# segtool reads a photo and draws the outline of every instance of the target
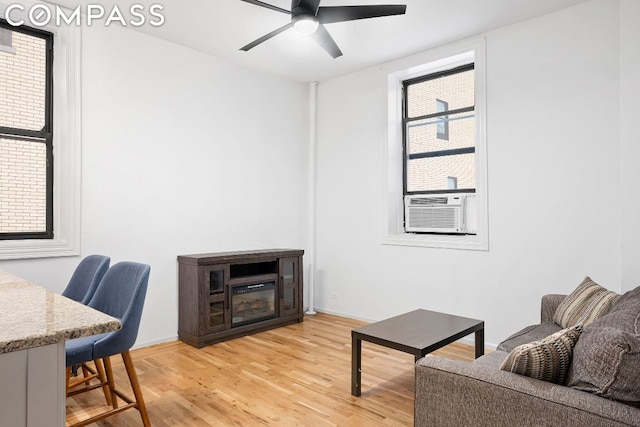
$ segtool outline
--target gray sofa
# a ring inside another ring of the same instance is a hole
[[[431,356],[420,359],[416,364],[415,377],[415,426],[437,427],[442,426],[536,426],[603,426],[640,426],[640,407],[608,399],[595,394],[563,385],[556,384],[501,370],[501,365],[515,346],[544,338],[562,329],[552,320],[556,309],[564,299],[565,295],[545,295],[542,299],[540,324],[528,327],[508,338],[496,350],[470,363]],[[634,317],[637,329],[633,332],[637,338],[638,317]]]

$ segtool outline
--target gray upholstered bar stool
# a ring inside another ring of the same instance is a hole
[[[69,298],[86,305],[90,301],[102,279],[108,270],[110,265],[110,257],[102,255],[89,255],[82,259],[76,268],[62,295]],[[81,382],[89,383],[92,378],[97,378],[102,382],[106,381],[105,371],[102,365],[99,361],[95,363],[95,369],[84,363],[78,366],[72,367],[73,376],[76,376],[78,367],[81,367],[83,375]],[[107,404],[111,405],[110,394],[105,386],[104,391]],[[67,390],[70,388],[70,371],[66,379]],[[80,384],[76,380],[75,385]]]
[[[150,270],[148,265],[130,262],[120,262],[110,268],[102,280],[88,306],[119,319],[123,327],[119,331],[67,341],[66,346],[67,377],[72,366],[88,362],[102,360],[106,374],[106,380],[96,384],[84,385],[82,380],[73,385],[81,387],[68,391],[66,396],[71,396],[105,386],[110,394],[112,409],[73,425],[84,426],[131,408],[139,410],[144,426],[149,426],[150,424],[140,387],[129,350],[135,342],[137,335],[146,293]],[[120,354],[124,363],[134,395],[133,400],[115,387],[110,356]],[[122,399],[127,404],[118,407],[118,398]]]

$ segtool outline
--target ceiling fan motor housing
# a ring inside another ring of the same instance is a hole
[[[260,0],[240,0],[242,1],[290,15],[291,15],[291,22],[263,36],[241,48],[242,51],[247,51],[292,27],[302,34],[308,35],[326,51],[334,59],[343,55],[338,46],[325,27],[324,24],[379,17],[405,14],[407,5],[372,5],[350,6],[339,6],[319,7],[321,0],[292,0],[290,11],[264,2]]]

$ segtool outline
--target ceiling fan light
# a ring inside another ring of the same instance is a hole
[[[299,17],[294,23],[294,30],[300,34],[305,35],[310,35],[314,33],[317,29],[320,23],[314,17],[308,16],[303,17]]]

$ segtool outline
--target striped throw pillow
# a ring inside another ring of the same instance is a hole
[[[579,286],[569,295],[563,300],[556,310],[553,318],[554,322],[564,328],[566,328],[580,324],[584,326],[607,313],[613,304],[620,295],[614,292],[609,291],[596,283],[587,276]]]
[[[565,384],[571,364],[573,349],[583,329],[580,324],[557,332],[539,341],[521,345],[513,349],[499,369],[557,384]]]

